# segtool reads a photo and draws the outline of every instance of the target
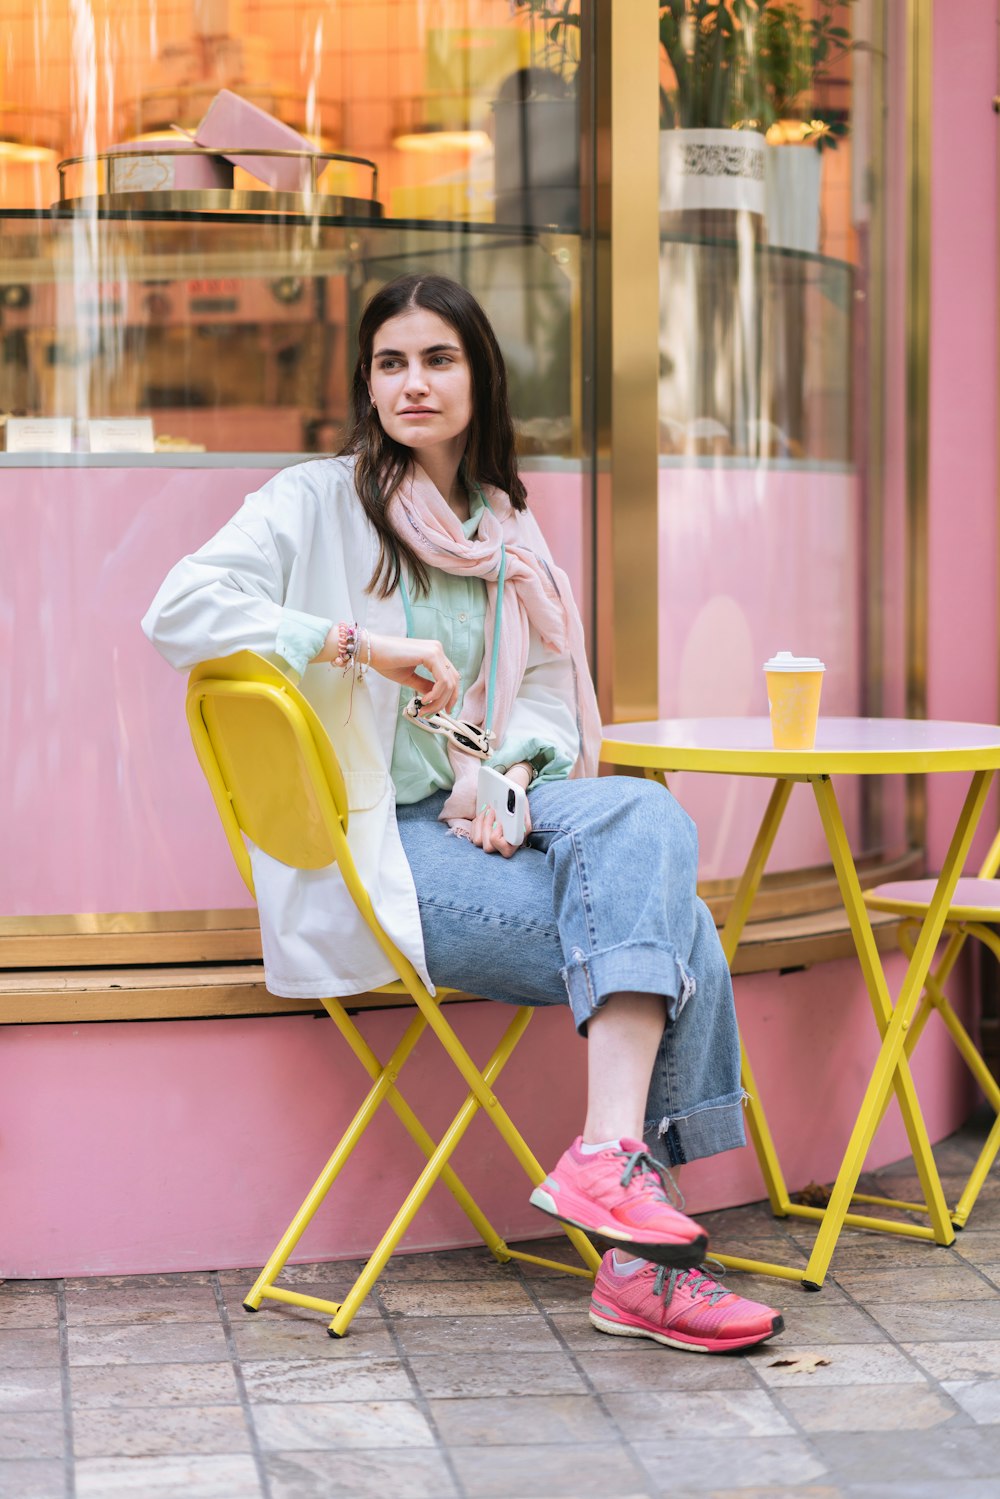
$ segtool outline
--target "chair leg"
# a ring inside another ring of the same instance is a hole
[[[501,1263],[509,1262],[511,1255],[506,1243],[481,1210],[450,1165],[446,1165],[441,1171],[441,1179],[495,1258]],[[331,999],[324,1002],[328,1011],[361,1064],[372,1078],[377,1079],[385,1070],[340,1002]],[[393,1083],[387,1091],[387,1102],[426,1157],[430,1158],[436,1149],[436,1144]],[[530,1019],[532,1011],[526,1009],[523,1013]]]
[[[473,1067],[480,1089],[471,1090],[352,1287],[327,1328],[331,1336],[343,1336],[413,1219],[473,1119],[483,1105],[477,1093],[481,1090],[491,1093],[492,1084],[509,1058],[531,1017],[531,1010],[519,1009],[508,1026],[482,1073]],[[444,1029],[451,1033],[451,1027],[445,1021]]]
[[[264,1298],[335,1313],[330,1335],[342,1336],[436,1180],[444,1182],[495,1257],[501,1262],[526,1257],[508,1247],[447,1162],[482,1103],[477,1091],[490,1097],[534,1166],[533,1185],[545,1176],[491,1091],[491,1084],[506,1063],[534,1013],[529,1008],[518,1009],[482,1075],[468,1059],[480,1088],[472,1090],[442,1140],[435,1144],[394,1083],[427,1023],[427,1015],[417,1013],[384,1068],[338,1000],[323,1001],[344,1037],[374,1082],[347,1130],[243,1303],[247,1310],[256,1311]],[[273,1285],[275,1280],[383,1101],[387,1101],[429,1161],[342,1303],[338,1305]],[[588,1268],[582,1272],[566,1267],[572,1273],[594,1273],[601,1257],[586,1238],[575,1229],[564,1230]],[[442,1027],[466,1055],[447,1021]],[[494,1112],[494,1120],[512,1151],[513,1147]],[[440,1014],[436,1003],[428,997],[434,1012]]]
[[[445,1164],[440,1174],[442,1180],[498,1262],[507,1263],[512,1259],[526,1260],[563,1269],[568,1273],[593,1276],[600,1263],[600,1257],[586,1237],[568,1225],[563,1225],[563,1231],[580,1255],[586,1267],[583,1271],[512,1249],[491,1224],[451,1167]],[[323,1001],[348,1043],[373,1079],[382,1070],[378,1060],[338,1001]],[[411,1136],[429,1158],[435,1148],[435,1143],[394,1085],[388,1092],[387,1101]],[[519,1012],[523,1020],[504,1055],[505,1061],[535,1013],[525,1006]],[[535,1162],[537,1174],[533,1180],[533,1185],[544,1178],[544,1170]]]
[[[942,987],[942,969],[945,977],[954,964],[942,964],[937,972],[928,976],[926,990],[930,1006],[937,1011],[963,1060],[997,1117],[951,1215],[955,1227],[964,1228],[1000,1147],[1000,1088],[967,1030],[955,1012]],[[975,923],[963,935],[974,936],[998,956],[995,933]]]
[[[425,1028],[425,1020],[420,1014],[411,1020],[385,1068],[381,1071],[323,1169],[243,1302],[246,1310],[255,1311],[284,1266],[372,1119],[377,1109],[393,1085],[393,1081]]]
[[[339,1029],[372,1078],[374,1084],[243,1303],[246,1310],[258,1310],[261,1299],[290,1299],[299,1293],[277,1292],[274,1283],[383,1100],[388,1102],[428,1158],[435,1150],[435,1143],[397,1089],[394,1081],[426,1026],[424,1017],[416,1014],[384,1068],[338,1000],[323,1001]],[[449,1165],[445,1167],[441,1176],[492,1253],[502,1263],[511,1258],[508,1247]],[[523,1012],[530,1020],[530,1009]]]
[[[991,1129],[988,1137],[952,1214],[952,1220],[957,1228],[964,1228],[981,1189],[991,1169],[1000,1147],[1000,1116],[998,1116]]]

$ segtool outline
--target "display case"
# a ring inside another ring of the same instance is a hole
[[[489,225],[374,221],[337,216],[100,209],[93,212],[11,213],[0,224],[0,414],[72,420],[74,451],[88,452],[89,421],[149,416],[157,453],[204,452],[211,463],[221,455],[318,453],[335,449],[344,427],[360,310],[375,284],[415,268],[447,274],[467,284],[486,307],[506,353],[522,452],[579,459],[583,448],[580,413],[579,238]]]
[[[0,223],[0,415],[72,419],[74,452],[88,452],[88,421],[150,416],[157,453],[300,454],[330,451],[343,432],[359,311],[375,285],[416,268],[448,274],[468,285],[487,309],[505,351],[520,452],[570,459],[586,458],[580,236],[487,224],[355,219],[328,215],[103,209],[90,212],[9,212]],[[757,244],[748,269],[738,244],[674,236],[661,245],[659,418],[661,453],[686,459],[724,456],[845,464],[851,460],[850,382],[854,270],[846,263]]]

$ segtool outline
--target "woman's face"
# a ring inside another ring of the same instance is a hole
[[[472,382],[469,364],[457,332],[435,312],[417,306],[387,320],[375,333],[368,389],[384,431],[397,442],[418,452],[442,443],[457,443],[463,448],[472,416]]]

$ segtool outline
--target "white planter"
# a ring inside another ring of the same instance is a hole
[[[767,237],[771,245],[818,254],[820,242],[820,208],[822,155],[814,146],[795,144],[791,145],[769,145],[766,150],[765,172]]]
[[[660,131],[660,212],[692,210],[740,210],[763,216],[765,212],[765,158],[767,149],[764,136],[758,132],[723,129],[673,129]]]

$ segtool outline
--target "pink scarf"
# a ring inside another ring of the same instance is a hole
[[[569,653],[573,663],[576,692],[576,718],[582,747],[571,776],[593,776],[597,771],[602,729],[586,656],[582,625],[566,574],[552,562],[540,529],[530,512],[515,511],[503,491],[484,486],[487,505],[480,518],[477,536],[466,538],[460,520],[418,464],[387,507],[390,522],[425,564],[453,574],[482,577],[487,585],[484,664],[457,711],[466,721],[494,730],[496,747],[500,745],[527,666],[530,627],[536,631],[546,648],[557,654]],[[458,833],[468,835],[475,812],[479,760],[448,744],[448,752],[456,781],[440,816]],[[496,612],[501,543],[506,547],[506,568],[492,725],[484,724]]]

